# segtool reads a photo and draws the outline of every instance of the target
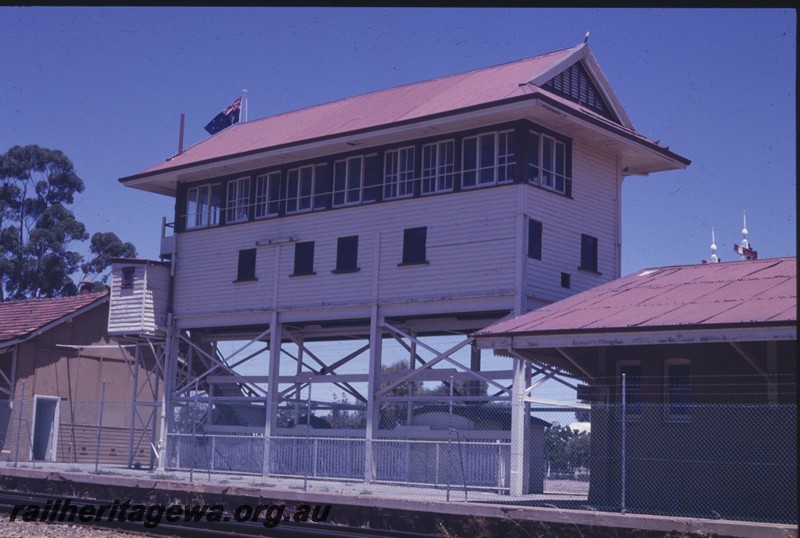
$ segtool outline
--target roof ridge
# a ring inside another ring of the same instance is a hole
[[[98,298],[109,293],[108,289],[97,292],[92,292],[68,296],[54,297],[35,297],[23,299],[13,299],[4,301],[0,301],[0,306],[12,304],[16,306],[17,305],[26,303],[52,301],[53,302],[71,300],[86,296],[93,296]]]
[[[796,256],[789,255],[770,258],[762,258],[755,260],[734,260],[722,262],[715,264],[710,264],[701,262],[695,263],[680,264],[660,266],[650,266],[641,268],[632,272],[624,276],[631,276],[646,271],[688,267],[703,267],[707,265],[720,266],[728,266],[735,264],[747,263],[751,265],[755,263],[762,264],[766,262],[769,263],[776,263],[774,262],[796,259]]]

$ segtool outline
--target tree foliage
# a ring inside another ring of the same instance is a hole
[[[84,278],[95,278],[104,284],[107,282],[108,274],[103,274],[106,269],[111,265],[111,258],[131,258],[137,255],[135,246],[129,242],[123,242],[112,232],[97,232],[91,236],[90,245],[90,250],[94,257],[87,262],[81,265],[81,269],[84,273]]]
[[[63,152],[33,145],[13,147],[0,156],[0,300],[7,298],[49,297],[71,295],[77,293],[77,287],[71,277],[81,266],[84,257],[72,247],[89,238],[85,226],[69,208],[74,202],[75,195],[84,191],[84,183],[76,173],[73,164]],[[120,240],[103,233],[96,250],[93,240],[92,252],[97,256],[86,266],[97,274],[107,258],[104,250],[105,246],[111,247],[112,257],[116,252],[129,253],[128,247],[114,250]]]
[[[590,433],[574,431],[570,428],[555,425],[545,429],[544,444],[545,459],[549,462],[551,472],[558,473],[569,473],[578,467],[588,468],[590,453]]]

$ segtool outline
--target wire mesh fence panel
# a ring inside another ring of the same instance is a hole
[[[451,492],[469,492],[468,499],[506,503],[523,475],[527,480],[512,500],[529,503],[659,515],[791,523],[797,523],[797,411],[795,403],[705,403],[682,401],[651,403],[646,396],[624,405],[594,402],[577,427],[525,414],[524,443],[513,445],[512,408],[508,403],[413,402],[391,412],[405,421],[373,429],[373,438],[368,440],[365,428],[332,428],[330,422],[314,420],[321,410],[308,402],[296,409],[300,422],[276,424],[270,437],[265,436],[266,409],[263,400],[239,401],[212,398],[177,400],[162,414],[158,402],[103,401],[70,401],[38,394],[21,399],[0,401],[0,461],[5,466],[57,466],[69,470],[141,473],[158,467],[176,477],[224,482],[233,479],[284,487],[449,500]],[[361,409],[339,410],[338,424],[361,425]],[[294,420],[295,405],[286,406],[284,416]],[[169,427],[162,438],[162,421]]]
[[[694,404],[677,415],[667,404],[638,404],[633,411],[626,409],[623,422],[623,405],[593,406],[592,473],[589,503],[601,509],[618,509],[632,512],[714,518],[793,522],[797,520],[797,481],[796,404]]]

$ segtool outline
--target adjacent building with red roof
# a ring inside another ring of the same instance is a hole
[[[504,356],[517,357],[584,382],[578,396],[591,403],[592,460],[589,504],[602,507],[624,507],[632,511],[657,512],[737,519],[762,519],[796,522],[797,298],[796,257],[734,262],[647,268],[531,312],[490,325],[475,334],[477,346]]]
[[[139,438],[145,429],[142,424],[131,424],[131,401],[147,399],[147,380],[154,370],[154,361],[146,350],[140,355],[108,335],[109,292],[83,293],[72,297],[44,298],[0,302],[0,461],[49,461],[70,463],[95,462],[102,386],[105,382],[108,407],[103,419],[102,445],[99,460],[104,463],[149,463],[153,451],[137,442],[132,451],[130,441],[134,433]],[[155,427],[155,412],[151,407],[152,427]]]

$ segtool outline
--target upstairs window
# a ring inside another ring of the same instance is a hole
[[[302,167],[288,170],[287,177],[286,213],[288,214],[311,211],[314,191],[314,165],[309,165]]]
[[[381,178],[377,155],[363,156],[352,157],[334,162],[333,177],[333,206],[338,207],[376,201],[378,197]]]
[[[454,148],[455,144],[453,140],[448,140],[425,145],[422,148],[422,186],[421,190],[422,194],[427,194],[452,191],[453,187],[455,166],[454,161]]]
[[[426,251],[427,227],[418,227],[416,228],[404,229],[403,254],[401,265],[410,265],[427,264]]]
[[[528,258],[540,260],[542,259],[542,234],[543,230],[542,223],[533,219],[528,219]]]
[[[295,243],[294,270],[292,276],[312,275],[315,274],[313,269],[314,261],[314,244],[313,240],[308,242]]]
[[[187,192],[187,204],[186,229],[214,226],[219,225],[222,202],[224,193],[222,184],[212,184],[189,188]]]
[[[564,142],[547,135],[531,131],[529,135],[528,154],[528,182],[535,185],[567,195],[571,194],[570,180],[568,172],[568,147]]]
[[[692,400],[691,387],[691,369],[689,360],[685,359],[671,359],[665,362],[665,416],[668,420],[679,421],[684,421],[689,419],[691,415]]]
[[[239,250],[236,282],[252,281],[256,280],[255,272],[256,256],[256,248],[248,249]]]
[[[276,171],[263,175],[257,177],[255,187],[255,202],[254,215],[256,219],[261,218],[277,216],[279,214],[280,194],[280,182],[281,176],[280,172]]]
[[[462,188],[469,188],[513,182],[515,165],[514,138],[514,131],[505,131],[496,133],[488,133],[464,138],[462,142]]]
[[[579,269],[597,273],[598,271],[598,239],[592,236],[581,234],[581,259]]]
[[[394,150],[387,151],[384,156],[384,199],[402,198],[413,196],[414,192],[415,147],[406,147]]]
[[[337,253],[335,273],[355,272],[359,270],[358,265],[358,236],[338,237],[337,244]]]
[[[250,181],[250,177],[245,177],[228,182],[226,210],[226,222],[230,223],[247,221],[249,217]]]

